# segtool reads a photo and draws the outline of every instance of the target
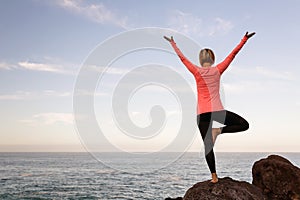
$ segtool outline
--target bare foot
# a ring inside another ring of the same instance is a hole
[[[212,180],[209,182],[213,183],[217,183],[218,182],[218,178],[216,173],[212,173]]]
[[[221,134],[221,128],[212,128],[212,135],[213,143],[215,143],[216,139],[219,134]]]

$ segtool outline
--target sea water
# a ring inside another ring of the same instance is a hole
[[[185,153],[179,158],[175,160],[169,158],[173,158],[175,153],[159,153],[156,157],[157,162],[153,162],[149,162],[149,157],[142,154],[106,153],[101,153],[104,160],[95,159],[95,157],[88,153],[0,153],[0,199],[112,199],[125,200],[133,199],[144,200],[164,199],[167,197],[174,197],[183,196],[186,190],[197,182],[210,179],[210,174],[202,151],[198,153]],[[229,176],[237,180],[252,182],[252,177],[251,170],[254,162],[269,155],[274,153],[226,153],[216,152],[216,158],[218,175],[221,177]],[[276,153],[285,157],[291,161],[294,165],[300,167],[300,153]],[[158,167],[157,163],[159,161],[164,162],[164,165]]]

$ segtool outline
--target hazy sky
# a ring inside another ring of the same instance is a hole
[[[170,28],[189,37],[203,47],[211,47],[216,55],[216,61],[220,62],[240,40],[246,31],[257,33],[245,46],[222,77],[222,84],[225,96],[225,108],[234,111],[246,118],[250,124],[250,129],[243,133],[227,134],[217,138],[216,151],[269,151],[273,152],[300,151],[300,132],[297,127],[300,109],[300,78],[300,67],[298,63],[300,48],[299,8],[300,4],[299,0],[279,1],[166,1],[140,1],[136,0],[120,1],[75,1],[3,0],[0,4],[0,106],[1,112],[0,151],[80,151],[84,150],[75,127],[73,115],[73,91],[77,75],[84,61],[95,47],[113,35],[138,28],[151,27]],[[157,151],[172,140],[179,125],[176,121],[170,120],[165,135],[157,139],[132,141],[116,131],[116,125],[107,121],[102,121],[110,141],[125,150],[132,151]],[[148,112],[152,104],[161,104],[169,107],[168,116],[172,116],[172,112],[176,113],[176,101],[169,96],[157,86],[152,86],[136,94],[136,99],[130,114],[137,125],[144,126],[149,122]],[[194,79],[174,55],[159,54],[159,52],[143,51],[123,58],[115,63],[119,70],[107,73],[107,84],[123,75],[120,69],[153,61],[158,62],[165,60],[165,64],[174,67],[194,87]],[[95,101],[96,116],[105,120],[104,114],[100,108],[111,103],[105,92],[98,91]],[[199,133],[189,151],[200,151],[203,147]],[[197,51],[190,59],[197,64]],[[178,42],[179,47],[185,46]],[[123,44],[119,43],[116,48]]]

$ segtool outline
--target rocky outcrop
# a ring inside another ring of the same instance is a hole
[[[228,177],[223,178],[219,178],[219,182],[215,184],[211,183],[209,180],[207,181],[197,183],[189,189],[188,189],[183,198],[179,197],[175,199],[178,200],[182,199],[185,200],[300,200],[300,169],[292,164],[289,160],[277,155],[270,155],[268,158],[262,159],[254,163],[252,170],[253,179],[252,184],[247,182],[234,180]],[[174,199],[169,198],[170,200]]]
[[[200,182],[196,184],[187,191],[182,200],[229,200],[233,199],[238,200],[263,200],[264,198],[261,190],[255,186],[247,182],[243,181],[237,181],[227,177],[223,178],[219,178],[219,182],[216,184],[214,184],[209,181]]]
[[[253,178],[252,184],[262,189],[263,193],[270,199],[291,200],[300,200],[300,169],[292,164],[291,162],[284,158],[277,155],[271,155],[264,159],[262,159],[254,163],[252,170],[252,174]]]

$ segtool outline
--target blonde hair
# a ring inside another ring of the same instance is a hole
[[[215,58],[215,56],[212,50],[207,48],[203,49],[202,49],[199,54],[199,59],[201,66],[205,63],[207,63],[214,64]]]

